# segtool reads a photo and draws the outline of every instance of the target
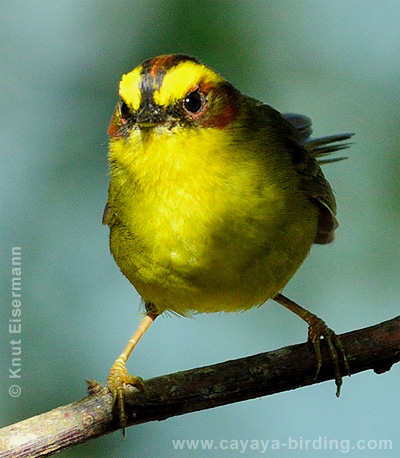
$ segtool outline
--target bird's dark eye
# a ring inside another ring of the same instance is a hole
[[[193,113],[198,113],[202,108],[204,104],[204,100],[201,94],[197,91],[192,91],[194,92],[191,92],[185,97],[184,102],[184,107],[188,112]]]
[[[121,101],[120,108],[120,113],[123,120],[127,120],[130,114],[130,111],[127,105],[124,101]]]

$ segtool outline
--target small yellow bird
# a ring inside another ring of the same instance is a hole
[[[118,405],[123,430],[127,421],[124,406],[124,384],[141,385],[141,379],[128,374],[125,366],[130,353],[155,318],[167,309],[182,315],[197,313],[242,311],[261,305],[271,297],[307,322],[317,358],[317,374],[321,365],[320,338],[326,338],[333,361],[338,395],[342,381],[339,360],[343,361],[348,372],[344,351],[336,335],[322,320],[279,293],[302,264],[313,243],[324,244],[332,241],[337,227],[335,198],[319,164],[336,159],[316,160],[320,157],[348,146],[344,141],[352,134],[343,134],[310,140],[311,120],[305,116],[293,114],[282,115],[271,107],[241,93],[217,73],[194,58],[183,55],[164,55],[147,60],[122,78],[119,88],[120,101],[115,109],[108,131],[110,138],[109,152],[110,180],[108,199],[102,222],[110,227],[110,248],[117,264],[144,300],[147,313],[123,352],[111,368],[107,385]]]

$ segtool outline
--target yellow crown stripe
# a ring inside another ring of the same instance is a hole
[[[212,83],[216,84],[224,80],[222,77],[209,68],[196,62],[186,61],[179,64],[168,71],[164,77],[160,89],[154,92],[154,102],[161,106],[166,106],[170,105],[184,97],[189,92],[199,86],[199,83]]]
[[[142,66],[135,67],[135,69],[128,73],[123,75],[119,87],[119,93],[120,97],[124,100],[128,107],[134,110],[138,110],[140,105],[141,99],[140,83],[142,76]]]

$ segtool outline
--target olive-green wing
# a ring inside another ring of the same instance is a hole
[[[292,150],[294,164],[302,178],[301,183],[302,189],[313,199],[317,202],[320,208],[320,213],[316,238],[314,243],[321,244],[325,244],[331,242],[334,237],[334,232],[338,225],[336,217],[336,202],[330,185],[323,173],[319,165],[337,161],[345,158],[338,158],[318,159],[334,152],[347,148],[350,144],[341,142],[349,139],[353,134],[347,133],[318,138],[309,138],[312,132],[311,125],[311,119],[303,115],[291,114],[286,114],[282,116],[294,129],[298,144],[303,147],[303,151]]]

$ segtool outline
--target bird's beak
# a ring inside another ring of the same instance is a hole
[[[147,128],[154,127],[163,123],[166,121],[167,117],[165,110],[163,108],[156,106],[152,104],[147,104],[141,108],[138,114],[136,122],[140,127]]]

